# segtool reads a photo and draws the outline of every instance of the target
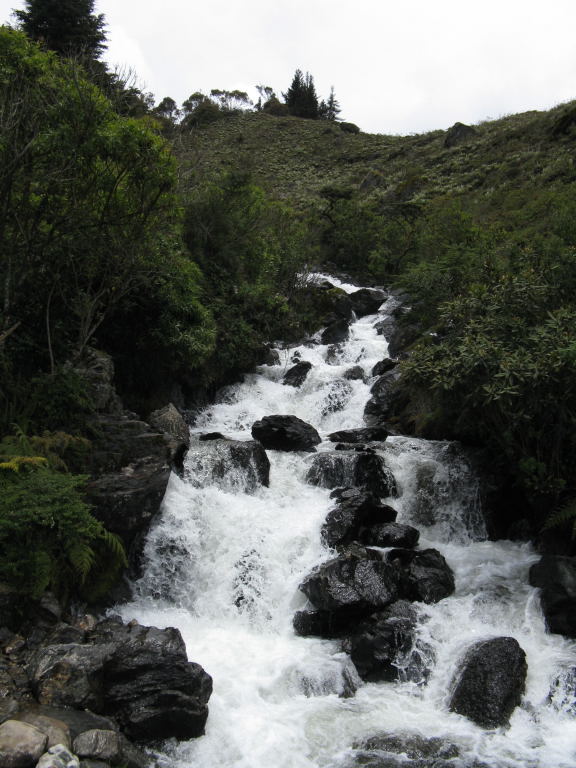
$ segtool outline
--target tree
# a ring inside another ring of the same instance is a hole
[[[105,22],[103,14],[94,15],[94,0],[25,0],[26,10],[16,10],[14,13],[26,35],[62,56],[73,57],[77,56],[98,59],[106,48]]]
[[[309,72],[304,76],[301,70],[297,68],[292,82],[288,90],[283,96],[290,112],[294,116],[312,119],[318,119],[318,114],[319,106],[313,78]]]
[[[330,93],[327,103],[326,101],[326,108],[325,119],[333,121],[337,120],[337,116],[341,111],[339,104],[335,97],[334,91],[334,87],[332,85]]]

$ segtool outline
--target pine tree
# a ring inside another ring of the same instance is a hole
[[[332,85],[330,93],[328,100],[326,104],[326,113],[325,115],[326,119],[334,121],[337,120],[337,116],[341,111],[339,103],[335,97],[334,91],[334,87]]]
[[[42,43],[48,48],[63,56],[77,56],[98,59],[106,48],[106,37],[104,31],[105,23],[103,14],[94,15],[94,0],[25,0],[26,10],[17,10],[13,13],[19,21],[21,29],[32,39]]]
[[[319,107],[313,77],[307,72],[305,77],[301,70],[297,68],[292,83],[287,92],[283,95],[287,106],[291,114],[295,116],[313,119],[318,118],[318,111]]]

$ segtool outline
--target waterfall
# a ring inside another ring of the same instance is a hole
[[[399,682],[363,683],[339,641],[295,635],[292,625],[293,612],[309,606],[298,585],[314,567],[335,555],[322,544],[321,527],[332,505],[330,490],[305,481],[315,453],[268,451],[270,478],[268,488],[255,481],[256,467],[232,468],[219,440],[215,445],[198,440],[201,433],[218,431],[235,440],[251,440],[251,424],[269,414],[292,414],[315,426],[323,439],[318,452],[335,449],[325,438],[333,431],[364,426],[362,413],[370,393],[372,367],[387,355],[387,343],[373,325],[395,306],[391,300],[378,313],[353,322],[348,342],[330,348],[319,343],[319,336],[297,348],[279,349],[281,365],[265,365],[228,389],[196,419],[183,477],[172,476],[159,518],[146,541],[144,575],[135,586],[134,600],[115,609],[125,618],[160,627],[178,626],[184,638],[190,659],[201,664],[215,679],[206,736],[188,742],[164,744],[155,757],[161,768],[341,768],[357,765],[353,745],[377,734],[438,737],[458,746],[460,758],[445,765],[502,768],[572,768],[576,763],[575,643],[546,632],[535,590],[528,585],[528,568],[539,558],[528,544],[487,540],[482,513],[478,479],[473,463],[458,444],[392,436],[377,449],[396,478],[397,495],[384,501],[397,509],[399,522],[410,523],[421,531],[419,548],[434,547],[442,553],[455,573],[456,592],[434,605],[416,604],[419,615],[416,645],[428,670],[427,683],[401,678]],[[478,640],[504,635],[516,638],[527,655],[528,675],[525,694],[506,728],[487,731],[448,709],[450,686],[466,648]],[[282,385],[284,372],[297,360],[313,364],[301,387]],[[361,366],[365,378],[345,378],[352,366]],[[350,293],[357,288],[328,278]]]

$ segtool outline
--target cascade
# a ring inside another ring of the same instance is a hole
[[[528,585],[528,568],[540,558],[528,544],[486,540],[477,473],[465,452],[457,444],[397,436],[375,445],[395,479],[395,494],[384,501],[398,511],[397,521],[420,529],[419,549],[436,548],[455,572],[455,594],[434,604],[415,603],[418,619],[415,645],[425,676],[399,675],[396,682],[363,682],[339,640],[297,636],[291,623],[295,612],[311,606],[298,587],[313,568],[335,556],[322,541],[321,528],[333,503],[330,489],[306,481],[314,457],[336,447],[326,437],[333,431],[363,427],[363,411],[370,394],[372,367],[387,356],[387,343],[374,327],[397,303],[392,297],[378,312],[351,323],[349,340],[331,347],[320,343],[320,334],[299,348],[279,349],[280,365],[262,365],[241,383],[227,388],[196,420],[182,478],[172,475],[159,517],[146,542],[143,577],[135,584],[133,601],[115,609],[126,619],[160,627],[179,627],[191,660],[199,662],[215,681],[205,736],[188,742],[164,744],[154,757],[161,768],[342,768],[401,765],[381,752],[362,753],[357,746],[374,736],[438,739],[448,745],[437,761],[404,763],[462,768],[572,768],[576,763],[575,643],[546,632],[535,590]],[[525,692],[507,727],[485,729],[449,709],[452,682],[467,648],[478,641],[501,636],[514,637],[526,653],[528,672]],[[315,453],[266,450],[270,463],[269,486],[261,484],[255,459],[235,464],[222,442],[199,441],[201,433],[218,432],[233,440],[250,441],[252,423],[270,414],[292,414],[315,426],[323,440]],[[285,372],[298,360],[313,364],[300,387],[283,385]],[[345,372],[360,365],[364,376],[348,379]],[[322,275],[349,293],[358,288]]]

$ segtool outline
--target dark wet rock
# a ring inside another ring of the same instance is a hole
[[[386,373],[390,371],[398,365],[398,362],[389,358],[386,358],[376,363],[371,372],[371,376],[381,376]]]
[[[46,717],[65,724],[69,731],[72,741],[80,734],[86,731],[94,729],[107,730],[119,730],[118,726],[112,719],[96,714],[87,710],[63,709],[42,705],[34,705],[33,709],[27,710],[33,715]],[[27,714],[26,710],[17,717],[22,720]]]
[[[444,557],[435,549],[416,550],[396,549],[387,553],[386,560],[398,567],[402,574],[401,585],[401,595],[410,600],[421,601],[429,604],[434,603],[452,594],[455,588],[454,576]]]
[[[340,486],[351,486],[367,491],[379,497],[386,497],[396,494],[396,486],[394,478],[391,472],[386,466],[383,458],[375,453],[367,451],[335,451],[322,453],[315,456],[306,476],[307,482],[326,488],[336,488]]]
[[[327,546],[332,547],[350,543],[358,537],[361,528],[368,521],[372,521],[377,515],[381,520],[394,521],[396,516],[396,511],[389,506],[380,504],[378,498],[373,494],[359,491],[354,488],[355,493],[349,493],[337,501],[337,505],[328,512],[321,534],[323,540]]]
[[[399,378],[399,371],[395,368],[380,376],[373,385],[371,389],[371,397],[366,404],[364,411],[364,419],[367,424],[371,426],[382,424],[391,415],[394,397],[395,385]]]
[[[276,349],[270,348],[266,348],[262,360],[262,364],[271,366],[280,365],[280,357],[279,353]]]
[[[395,681],[399,679],[399,663],[410,654],[413,643],[417,617],[417,613],[413,606],[404,601],[397,601],[383,611],[375,613],[358,624],[351,635],[345,638],[342,647],[351,657],[361,678],[366,681]]]
[[[561,634],[572,638],[576,637],[576,558],[552,555],[544,555],[540,561],[531,567],[529,574],[529,581],[531,585],[541,590],[540,599],[547,626],[550,632]]]
[[[355,743],[353,748],[357,751],[353,767],[362,766],[366,768],[490,768],[481,765],[475,761],[459,761],[460,750],[456,745],[442,739],[433,737],[429,739],[418,735],[408,734],[383,734]]]
[[[297,363],[287,371],[282,380],[282,384],[295,387],[300,387],[305,380],[312,366],[311,362],[305,361],[301,361]]]
[[[388,353],[391,358],[402,358],[407,356],[407,350],[421,335],[421,328],[416,324],[410,323],[405,320],[402,323],[398,324],[388,339]]]
[[[359,538],[360,542],[368,545],[380,547],[396,547],[410,549],[414,548],[417,544],[419,539],[419,531],[412,526],[395,522],[390,522],[372,526],[368,528],[364,527],[359,533]]]
[[[383,427],[377,426],[375,427],[368,427],[353,429],[342,430],[334,432],[328,435],[328,439],[333,442],[351,443],[374,442],[382,442],[386,440],[389,434],[388,430]]]
[[[347,557],[355,557],[359,559],[363,559],[377,561],[382,561],[383,558],[380,552],[376,549],[366,547],[354,541],[347,544],[337,545],[336,550],[339,555]]]
[[[457,122],[447,130],[444,142],[444,147],[449,148],[466,143],[472,140],[476,137],[477,133],[476,129],[472,126],[459,122]]]
[[[341,636],[350,627],[350,620],[349,616],[345,614],[341,614],[336,611],[315,611],[305,610],[296,612],[293,619],[293,626],[296,634],[302,636],[317,636],[330,639]]]
[[[349,294],[349,298],[352,303],[353,309],[357,317],[361,317],[367,315],[376,313],[382,304],[387,298],[387,294],[384,290],[364,288]]]
[[[190,440],[189,428],[184,419],[174,404],[170,403],[167,405],[151,413],[149,417],[149,422],[153,427],[175,439],[188,445]]]
[[[399,573],[397,569],[381,561],[362,559],[355,556],[340,555],[315,568],[303,582],[300,587],[317,609],[327,611],[352,612],[368,614],[385,607],[391,603],[398,597],[399,587]]]
[[[364,370],[359,364],[350,368],[344,372],[343,377],[348,380],[358,380],[365,381],[366,377]]]
[[[227,439],[213,439],[201,445],[191,445],[185,475],[188,480],[194,484],[199,478],[201,482],[216,483],[220,481],[228,481],[235,487],[239,487],[248,492],[252,492],[263,485],[268,487],[270,464],[266,452],[261,443],[253,440],[249,441],[239,441]]]
[[[218,432],[212,432],[208,433],[203,433],[198,436],[199,441],[208,441],[219,440],[221,439],[223,440],[230,439],[225,437],[222,433]]]
[[[315,446],[321,442],[321,438],[314,427],[293,415],[273,415],[266,416],[252,425],[252,436],[262,444],[264,448],[285,451],[315,451]]]
[[[75,371],[82,377],[95,411],[120,414],[122,410],[122,405],[116,391],[114,383],[114,364],[111,356],[100,350],[89,348],[84,352],[82,361],[76,366]]]
[[[342,343],[348,340],[350,332],[349,329],[349,322],[345,319],[340,319],[326,327],[321,336],[321,343],[325,345],[338,344]]]
[[[185,647],[179,632],[172,628],[161,630],[136,624],[125,625],[113,619],[106,619],[87,634],[86,644],[64,644],[42,647],[32,657],[28,666],[28,672],[36,697],[41,704],[91,710],[114,718],[128,737],[141,742],[170,738],[186,739],[202,735],[208,712],[207,704],[212,688],[211,678],[200,666],[187,660]]]
[[[513,711],[520,703],[525,687],[527,668],[525,653],[516,640],[510,637],[498,637],[476,643],[468,650],[462,663],[450,704],[450,710],[465,716],[480,726],[486,728],[494,728],[507,724]]]
[[[349,382],[344,379],[337,378],[331,381],[324,389],[324,397],[322,411],[322,417],[330,413],[340,411],[344,409],[348,403],[353,391]]]

